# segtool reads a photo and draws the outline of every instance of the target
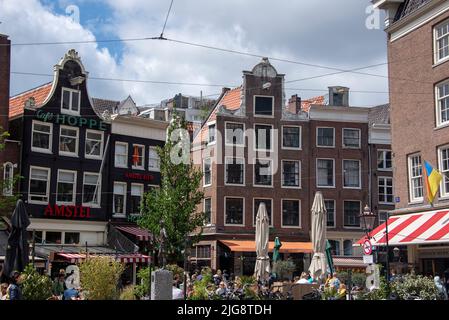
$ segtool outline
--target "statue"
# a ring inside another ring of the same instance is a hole
[[[167,235],[165,227],[165,223],[163,219],[161,221],[161,227],[158,242],[159,240],[159,248],[158,259],[160,264],[162,264],[162,268],[165,269],[166,264],[165,249],[165,243],[167,239]]]

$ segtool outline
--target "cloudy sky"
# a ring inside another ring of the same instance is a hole
[[[386,63],[386,36],[382,29],[370,29],[366,27],[368,0],[213,0],[175,0],[164,35],[168,38],[276,58],[346,70]],[[95,97],[121,100],[130,94],[139,105],[156,103],[180,92],[190,95],[214,95],[221,91],[220,86],[238,86],[241,82],[242,70],[250,70],[261,58],[222,52],[169,41],[150,41],[108,42],[81,44],[12,46],[12,71],[45,74],[51,74],[54,66],[69,48],[74,48],[78,51],[91,77],[137,80],[148,80],[202,84],[202,86],[156,84],[115,81],[93,80],[89,82],[90,94]],[[0,0],[0,33],[9,35],[13,43],[77,41],[152,37],[160,35],[171,0],[20,0]],[[358,106],[368,106],[388,102],[388,86],[386,78],[352,73],[343,73],[335,75],[288,83],[286,93],[288,97],[295,93],[304,98],[325,94],[326,87],[334,85],[348,86],[354,91],[351,96],[351,104]],[[278,72],[286,74],[286,81],[308,78],[336,72],[335,70],[277,61],[272,61]],[[12,74],[11,95],[51,81],[50,77]],[[386,64],[359,71],[361,72],[387,76]]]

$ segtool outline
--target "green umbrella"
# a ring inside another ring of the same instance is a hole
[[[274,244],[273,257],[273,267],[276,262],[280,260],[280,253],[279,251],[282,244],[278,237],[276,237],[275,240]],[[275,268],[273,268],[273,273],[277,279],[277,273],[275,272]]]
[[[332,247],[329,241],[327,239],[326,242],[326,248],[325,252],[329,268],[331,274],[332,276],[334,268],[332,255],[331,251]]]

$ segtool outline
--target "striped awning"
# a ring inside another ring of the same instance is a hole
[[[136,237],[139,241],[149,241],[150,239],[150,235],[148,231],[144,229],[140,228],[136,226],[116,226],[117,229],[121,231]]]
[[[102,256],[110,256],[123,263],[147,263],[150,261],[150,257],[145,255],[139,254],[117,254],[119,255],[107,254],[108,255],[103,254],[91,255],[89,253],[89,257]],[[86,254],[76,253],[63,253],[61,252],[56,254],[57,256],[62,258],[72,263],[78,263],[86,259]]]
[[[388,239],[389,245],[427,244],[438,243],[445,243],[449,242],[449,209],[444,209],[403,215],[393,216],[388,219]],[[386,222],[376,228],[370,233],[372,245],[382,246],[386,245],[387,234],[386,233]],[[357,242],[357,245],[362,245],[366,238],[364,237]]]
[[[255,241],[247,240],[220,240],[223,244],[227,246],[232,252],[256,252],[256,245]],[[289,242],[283,241],[281,247],[279,251],[282,253],[309,253],[313,252],[313,247],[311,242]],[[274,242],[270,240],[269,245],[269,250],[271,253],[274,249]]]
[[[359,268],[366,267],[366,266],[363,261],[363,257],[347,256],[336,256],[334,257],[333,258],[333,263],[335,267],[342,267],[353,268],[351,267]]]

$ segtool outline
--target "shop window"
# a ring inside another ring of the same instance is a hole
[[[76,232],[65,232],[64,241],[65,244],[73,244],[73,245],[81,243],[80,242],[80,233]]]
[[[47,231],[46,233],[45,240],[45,244],[61,244],[62,238],[62,233],[60,232],[51,232]]]

